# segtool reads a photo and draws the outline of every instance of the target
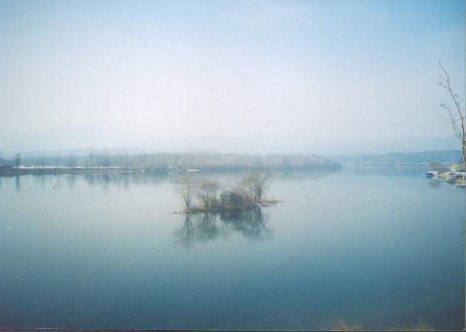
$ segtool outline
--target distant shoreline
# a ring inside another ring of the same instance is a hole
[[[70,167],[28,167],[20,168],[10,167],[12,168],[4,167],[0,167],[0,176],[10,176],[25,175],[60,174],[109,174],[116,173],[120,174],[127,173],[133,173],[142,172],[139,170],[134,169],[114,168],[107,168],[91,167],[87,168],[83,167],[76,168]]]
[[[178,174],[204,172],[229,172],[233,171],[243,172],[247,171],[252,172],[266,169],[271,171],[302,170],[328,170],[332,171],[339,170],[341,166],[338,164],[336,165],[322,167],[314,166],[290,167],[273,167],[267,168],[251,166],[233,166],[235,167],[225,166],[196,168],[174,167],[49,167],[20,167],[0,166],[0,176],[38,175],[51,175],[74,174],[78,175],[93,174],[99,175],[114,174]]]

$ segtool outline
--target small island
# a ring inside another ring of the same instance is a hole
[[[217,181],[202,179],[196,179],[189,175],[182,176],[177,182],[177,191],[181,196],[184,203],[184,207],[181,213],[222,213],[249,210],[278,203],[278,200],[265,198],[265,193],[268,188],[269,173],[262,171],[260,172],[250,173],[245,176],[231,189],[222,190],[221,186]]]

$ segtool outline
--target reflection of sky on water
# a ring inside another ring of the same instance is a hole
[[[156,175],[130,174],[112,176],[94,175],[27,176],[0,178],[0,322],[3,326],[161,328],[191,328],[324,329],[340,324],[365,328],[398,328],[426,324],[439,329],[456,328],[462,324],[464,269],[463,245],[464,191],[443,182],[435,188],[422,173],[387,170],[374,172],[343,170],[337,173],[325,174],[305,172],[273,174],[268,195],[281,201],[278,205],[233,215],[187,215],[174,213],[182,203],[173,186],[176,177]],[[197,174],[214,177],[225,186],[234,184],[242,174]]]

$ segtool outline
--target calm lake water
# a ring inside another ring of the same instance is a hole
[[[363,172],[343,169],[335,173],[326,174],[307,172],[281,173],[273,175],[267,197],[283,200],[280,204],[232,218],[198,215],[188,217],[173,212],[180,209],[181,201],[174,189],[174,177],[134,175],[106,176],[25,176],[0,179],[0,327],[19,327],[211,329],[322,329],[345,325],[365,329],[406,328],[420,326],[442,329],[455,329],[463,326],[464,285],[463,229],[465,214],[465,191],[445,183],[435,184],[424,177],[423,171],[386,170]],[[227,186],[234,183],[242,174],[212,174]]]

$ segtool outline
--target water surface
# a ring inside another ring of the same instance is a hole
[[[180,209],[181,201],[174,189],[173,177],[148,175],[28,176],[0,178],[0,327],[134,328],[188,329],[324,329],[342,325],[363,328],[404,328],[418,326],[446,329],[462,328],[464,303],[464,258],[463,253],[464,191],[444,183],[432,183],[419,171],[405,172],[400,170],[354,171],[344,169],[336,173],[326,174],[307,172],[278,173],[272,177],[268,196],[282,200],[281,204],[238,216],[186,215],[173,213]],[[216,174],[200,176],[214,176],[226,186],[232,185],[242,174]]]

